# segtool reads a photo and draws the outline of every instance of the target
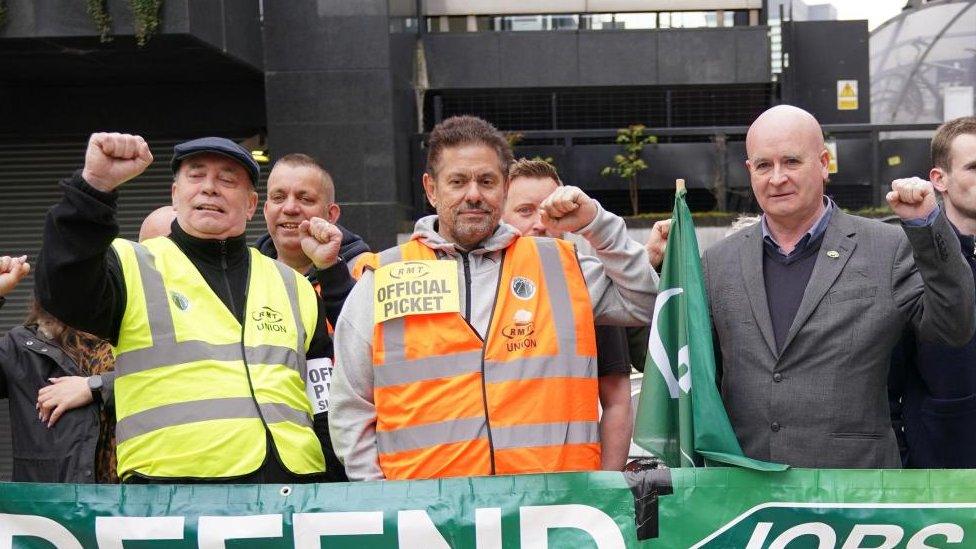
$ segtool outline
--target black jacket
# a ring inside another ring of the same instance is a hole
[[[36,326],[15,326],[0,342],[0,397],[8,399],[12,434],[13,460],[12,480],[16,482],[81,483],[95,483],[96,448],[99,436],[99,408],[94,403],[66,412],[53,427],[49,428],[39,420],[35,407],[39,390],[49,384],[48,378],[82,375],[74,361],[59,348],[36,333]]]
[[[119,229],[116,217],[117,192],[105,193],[93,188],[84,181],[79,170],[71,177],[61,182],[63,197],[47,214],[35,280],[37,297],[45,310],[68,325],[116,344],[125,308],[125,286],[119,259],[111,249],[111,243],[118,235]],[[243,316],[249,264],[249,254],[244,235],[221,241],[201,239],[187,235],[174,220],[170,238],[191,261],[217,296],[241,322]],[[340,263],[327,270],[316,272],[323,288],[329,289],[318,302],[318,316],[335,323],[345,298],[353,283],[347,268]],[[321,414],[315,418],[315,430],[326,454],[327,480],[339,480],[345,477],[341,465],[331,448],[326,417]],[[307,355],[308,359],[333,357],[332,342],[324,322],[318,322]]]
[[[894,424],[899,440],[904,466],[912,468],[976,468],[976,357],[976,335],[963,347],[952,347],[939,343],[920,340],[907,330],[898,346],[893,350],[891,369],[889,376],[889,396]],[[957,231],[958,245],[976,277],[976,244],[973,237],[961,234]]]

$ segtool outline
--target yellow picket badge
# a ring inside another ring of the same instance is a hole
[[[459,312],[460,308],[458,279],[456,262],[448,260],[417,260],[392,263],[375,270],[374,283],[374,322],[379,323],[408,315]]]

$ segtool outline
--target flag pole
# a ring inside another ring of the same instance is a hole
[[[685,189],[685,180],[681,178],[677,179],[676,179],[675,183],[676,187],[676,192],[684,191]]]

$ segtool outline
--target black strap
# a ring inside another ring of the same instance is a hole
[[[659,535],[658,496],[669,495],[673,493],[671,475],[670,470],[654,459],[641,458],[630,463],[625,468],[623,473],[633,493],[635,502],[635,514],[638,540],[656,539]]]

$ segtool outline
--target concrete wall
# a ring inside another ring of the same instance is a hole
[[[413,39],[391,34],[386,0],[337,0],[324,3],[308,0],[265,3],[265,81],[268,139],[274,159],[296,151],[316,157],[333,176],[343,213],[340,222],[366,239],[377,250],[392,245],[401,221],[410,212],[404,203],[407,190],[397,186],[409,184],[408,136],[413,130],[413,98],[409,90],[412,71]]]
[[[462,88],[600,86],[755,83],[770,81],[769,50],[766,27],[734,27],[736,28],[647,30],[434,33],[423,37],[431,88],[452,89]]]
[[[259,0],[225,0],[219,1],[165,0],[161,6],[159,34],[182,34],[191,35],[241,62],[258,69],[263,66]],[[97,37],[96,27],[87,12],[86,2],[78,0],[7,0],[7,22],[0,30],[0,38],[70,38]],[[127,0],[109,0],[107,4],[112,21],[113,35],[130,37],[134,32],[132,12]]]

